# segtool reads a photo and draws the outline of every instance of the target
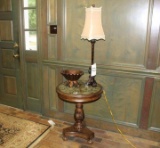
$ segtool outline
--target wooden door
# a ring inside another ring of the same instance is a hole
[[[0,103],[1,103],[15,107],[22,108],[26,110],[42,113],[42,83],[41,79],[42,75],[41,72],[42,60],[46,59],[48,54],[47,47],[47,27],[46,22],[47,10],[47,1],[41,0],[1,0],[0,3]]]
[[[22,108],[23,108],[22,92],[21,87],[21,81],[20,72],[21,74],[20,65],[20,59],[21,57],[19,56],[20,52],[19,41],[19,15],[18,17],[19,11],[19,1],[15,0],[1,0],[0,3],[0,103],[15,107]]]

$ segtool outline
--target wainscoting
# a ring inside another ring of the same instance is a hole
[[[91,44],[85,40],[81,40],[81,35],[84,24],[85,16],[85,7],[90,7],[93,3],[97,7],[102,7],[102,23],[104,31],[106,37],[105,41],[100,40],[95,43],[95,61],[97,65],[97,74],[96,78],[97,82],[101,84],[107,95],[108,100],[116,121],[121,130],[126,134],[145,138],[158,141],[160,140],[160,120],[159,116],[160,108],[160,55],[160,0],[117,0],[82,0],[37,0],[38,24],[38,48],[37,52],[23,51],[23,47],[19,49],[21,57],[20,64],[16,60],[13,66],[8,56],[17,51],[13,47],[14,40],[10,46],[0,41],[0,58],[2,59],[0,63],[0,79],[1,83],[0,96],[0,103],[9,103],[12,99],[11,105],[15,102],[12,98],[25,98],[16,101],[21,103],[15,106],[25,106],[27,110],[39,112],[44,115],[59,119],[64,121],[73,122],[74,105],[69,103],[64,102],[59,99],[56,93],[56,86],[65,80],[60,73],[62,69],[79,69],[83,70],[85,74],[80,78],[85,81],[88,79],[88,69],[90,65],[91,55]],[[117,131],[105,101],[104,96],[96,102],[84,105],[86,124],[90,126],[110,131]],[[3,15],[4,12],[0,12],[0,30],[5,27],[6,34],[0,31],[1,40],[6,38],[13,39],[9,28],[18,29],[12,26],[12,21],[9,16],[8,20],[4,20]],[[50,25],[57,25],[57,34],[52,34],[50,30]],[[0,11],[7,11],[4,13],[8,16],[8,12],[11,7],[0,7]],[[3,0],[4,6],[11,6],[11,1],[7,0],[8,4]],[[13,86],[9,86],[14,83],[17,87],[17,90],[13,90]],[[13,26],[17,21],[17,17],[13,17]],[[10,70],[15,78],[13,81]],[[14,38],[18,37],[15,31]],[[9,71],[6,67],[11,67]],[[16,93],[9,95],[6,93]],[[14,11],[16,7],[14,3]],[[14,16],[18,13],[14,13]],[[11,48],[13,50],[7,50]],[[21,94],[21,89],[23,90]]]
[[[57,34],[48,34],[48,56],[43,62],[43,84],[44,114],[50,116],[67,121],[73,122],[74,105],[63,102],[57,97],[55,90],[57,85],[65,80],[60,73],[62,69],[81,69],[86,73],[81,79],[85,81],[88,79],[88,69],[90,61],[90,44],[88,41],[82,40],[80,38],[83,26],[85,13],[85,7],[90,7],[93,3],[98,7],[102,6],[102,21],[104,30],[106,37],[105,41],[101,40],[96,42],[95,47],[95,61],[97,64],[97,74],[96,79],[103,87],[107,95],[108,100],[116,121],[125,133],[138,136],[156,140],[160,140],[159,136],[160,126],[159,109],[158,105],[160,102],[159,96],[160,82],[160,74],[159,68],[160,64],[159,55],[159,29],[160,21],[154,18],[160,18],[160,13],[158,14],[160,6],[160,2],[157,0],[140,0],[129,1],[125,0],[119,1],[97,0],[89,1],[71,1],[67,0],[53,1],[49,0],[48,11],[49,16],[48,23],[48,29],[51,24],[57,24],[58,32]],[[99,101],[84,105],[84,109],[86,114],[86,121],[88,125],[103,129],[116,131],[114,128],[114,124],[103,96]]]

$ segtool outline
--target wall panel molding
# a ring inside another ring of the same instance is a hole
[[[5,21],[0,20],[0,40],[7,41],[13,41],[13,21],[9,20],[5,20]]]
[[[47,4],[48,2],[47,6],[48,10],[47,8],[48,12],[47,13],[48,15],[48,19],[47,20],[48,24],[57,24],[57,0],[47,0]]]
[[[0,9],[0,11],[11,11],[12,9],[11,0],[1,0]]]
[[[159,55],[159,41],[160,25],[160,1],[158,0],[154,0],[153,3],[153,8],[152,17],[150,21],[151,23],[150,33],[149,46],[148,52],[147,65],[146,64],[147,69],[156,69],[158,67]]]
[[[149,0],[133,1],[134,0],[128,1],[111,1],[113,2],[101,0],[97,5],[106,7],[106,9],[102,9],[102,20],[104,31],[106,35],[106,41],[97,41],[95,45],[95,62],[98,64],[102,64],[107,66],[112,65],[130,65],[133,67],[141,67],[145,68],[145,59],[147,54],[146,41],[148,31],[147,24],[150,18],[148,18],[150,1]],[[59,35],[59,39],[62,41],[61,44],[57,44],[60,52],[59,56],[62,60],[70,62],[77,62],[90,63],[90,54],[91,44],[87,41],[80,39],[84,23],[85,11],[85,7],[91,6],[91,2],[85,3],[87,2],[74,2],[72,3],[68,0],[66,2],[62,1],[57,3],[61,6],[58,7],[59,17],[58,21],[59,27],[63,27]]]
[[[151,99],[153,89],[154,79],[155,78],[146,78],[145,88],[144,91],[144,95],[142,108],[141,119],[140,124],[140,128],[145,129],[147,129],[148,128],[149,116],[150,109]]]
[[[103,86],[103,87],[106,92],[107,98],[113,114],[117,123],[119,124],[131,126],[135,127],[139,127],[140,115],[143,98],[144,77],[140,77],[142,78],[132,75],[128,76],[124,74],[122,75],[115,75],[117,74],[112,75],[108,74],[103,75],[99,73],[96,77],[96,81]],[[101,99],[95,102],[86,104],[84,106],[86,117],[97,119],[110,122],[111,123],[113,123],[113,121],[109,111],[105,100],[103,94],[101,98]],[[65,103],[65,109],[64,111],[68,113],[73,113],[74,111],[74,105],[73,105],[69,103]],[[82,76],[81,80],[82,79],[84,79],[87,83],[88,75],[87,73],[86,76]]]
[[[16,95],[17,93],[17,88],[16,90],[17,86],[16,79],[15,77],[8,76],[4,76],[4,90],[6,94]]]
[[[160,88],[160,79],[156,78],[154,82],[153,91],[152,97],[151,100],[151,104],[149,118],[149,122],[148,126],[150,130],[157,131],[159,131],[160,133],[160,120],[159,116],[160,110],[159,103],[160,105],[160,90],[159,92]]]
[[[25,98],[26,104],[26,109],[29,110],[37,112],[41,112],[41,101],[40,97],[41,95],[40,88],[41,86],[39,74],[39,68],[37,64],[38,63],[28,62],[26,64],[26,74],[27,72],[25,84],[26,88],[26,100]]]
[[[128,75],[128,73],[125,74],[120,72],[118,73],[112,73],[100,69],[96,77],[97,82],[101,84],[104,88],[107,93],[110,102],[117,121],[120,124],[138,127],[139,126],[141,107],[143,99],[144,79],[145,81],[144,76],[141,76],[133,74]],[[106,103],[103,97],[100,100],[95,102],[96,103],[87,104],[84,106],[87,118],[88,117],[90,117],[106,121],[112,122],[112,120],[108,110],[107,109]],[[81,80],[83,80],[87,82],[88,76],[89,76],[87,71],[89,67],[83,66],[80,67],[76,65],[69,66],[66,62],[66,65],[62,64],[61,66],[60,63],[56,65],[49,63],[45,64],[45,65],[50,67],[48,70],[45,68],[48,71],[46,76],[48,77],[48,84],[45,81],[46,85],[50,86],[49,91],[51,87],[53,91],[53,83],[58,85],[59,84],[53,82],[57,80],[56,79],[52,73],[52,71],[50,77],[49,75],[49,71],[58,67],[62,67],[59,69],[74,69],[78,67],[78,68],[82,69],[85,73],[86,74],[81,77]],[[64,112],[72,114],[74,110],[74,105],[73,105],[69,103],[64,103]],[[48,98],[52,99],[56,98],[56,96],[49,97],[47,94]],[[57,75],[63,77],[60,73],[56,73]],[[55,78],[55,80],[51,79]],[[48,102],[52,102],[51,100]],[[115,102],[119,102],[118,104]],[[51,83],[51,86],[49,84]],[[132,116],[129,115],[132,114]]]
[[[14,60],[13,55],[14,51],[11,49],[2,49],[1,53],[2,51],[2,62],[1,60],[2,64],[2,68],[9,68],[14,69],[16,67],[15,62],[15,58]]]
[[[102,23],[106,37],[105,41],[101,40],[96,42],[95,47],[95,61],[97,65],[97,74],[96,78],[97,82],[101,84],[106,92],[112,110],[118,125],[121,127],[124,132],[135,136],[144,137],[150,139],[159,140],[159,119],[158,115],[159,111],[159,92],[160,86],[156,79],[160,79],[160,29],[159,31],[160,23],[160,0],[125,0],[121,1],[113,0],[94,0],[96,7],[102,6]],[[57,0],[57,14],[53,11],[53,16],[48,9],[49,16],[47,25],[55,23],[55,15],[57,15],[57,25],[58,30],[57,35],[48,34],[48,59],[42,60],[43,68],[43,82],[45,103],[44,106],[44,113],[50,116],[71,122],[73,122],[73,117],[75,105],[61,101],[56,94],[56,91],[50,94],[50,91],[54,89],[57,85],[65,80],[63,76],[59,73],[63,69],[79,69],[83,70],[85,74],[80,78],[87,81],[88,77],[88,69],[90,65],[91,57],[91,44],[86,40],[80,40],[85,18],[85,7],[90,7],[94,1]],[[87,117],[85,118],[87,125],[108,130],[116,131],[115,126],[110,115],[103,97],[101,99],[93,103],[83,105]],[[55,1],[52,1],[52,4],[47,8],[55,7]]]
[[[56,69],[54,68],[50,68],[48,69],[48,73],[49,83],[48,81],[49,88],[48,93],[49,93],[50,107],[51,110],[57,110],[58,106],[57,108],[58,102],[57,104],[58,101],[56,99],[56,95],[55,91],[52,90],[56,90]]]
[[[57,77],[57,68],[52,66],[48,66],[44,65],[42,70],[43,74],[43,91],[44,107],[44,112],[46,115],[47,111],[49,115],[49,112],[53,111],[57,111],[59,107],[58,108],[58,103],[56,91],[54,90],[56,90],[57,82],[58,81],[56,77]]]

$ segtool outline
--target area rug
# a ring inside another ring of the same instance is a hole
[[[27,120],[11,116],[6,114],[0,113],[0,148],[24,148],[33,147],[34,143],[40,139],[50,128],[50,126],[45,125]]]

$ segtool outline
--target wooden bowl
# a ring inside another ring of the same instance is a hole
[[[68,81],[67,86],[68,84],[71,88],[74,84],[74,86],[78,86],[78,82],[76,81],[85,73],[83,71],[79,70],[72,69],[68,69],[66,70],[62,70],[61,73]]]

